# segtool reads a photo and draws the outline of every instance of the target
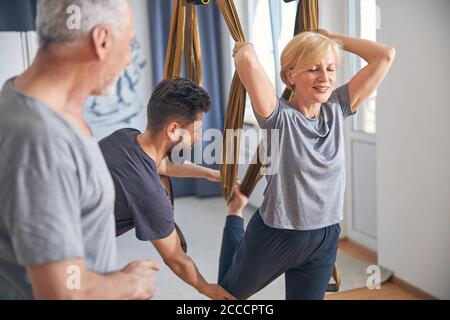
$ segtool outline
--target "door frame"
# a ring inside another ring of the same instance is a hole
[[[353,147],[354,141],[371,145],[374,145],[376,153],[376,134],[369,134],[361,131],[353,130],[353,119],[349,118],[344,127],[345,136],[346,174],[346,186],[344,212],[344,216],[345,236],[354,241],[374,251],[377,251],[377,239],[355,227],[355,214],[354,184]],[[360,28],[358,21],[354,13],[359,11],[359,0],[345,0],[344,10],[348,17],[345,29],[349,35],[358,35]],[[356,72],[355,62],[357,58],[355,55],[345,55],[345,66],[346,64],[345,73],[346,79],[350,79]]]

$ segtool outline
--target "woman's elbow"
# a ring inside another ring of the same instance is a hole
[[[387,61],[391,63],[394,61],[396,54],[396,49],[394,47],[388,46],[387,46],[385,50],[385,52],[384,56]]]

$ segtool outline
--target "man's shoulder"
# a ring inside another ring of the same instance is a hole
[[[3,155],[2,158],[10,163],[14,162],[18,165],[25,163],[29,166],[37,164],[43,161],[48,165],[65,162],[73,158],[75,154],[84,152],[83,143],[73,132],[58,127],[39,117],[32,119],[28,117],[19,121],[12,121],[6,125],[0,120],[0,137],[1,144],[0,151]]]
[[[109,153],[119,150],[117,149],[123,149],[134,148],[136,143],[135,140],[136,136],[141,132],[139,130],[131,128],[122,128],[115,131],[107,136],[103,138],[99,141],[99,145],[106,158]]]
[[[124,139],[129,140],[133,138],[135,136],[140,133],[140,131],[136,129],[132,128],[122,128],[117,130],[105,137],[100,140],[99,143],[102,144],[109,141],[113,140]]]
[[[136,137],[141,131],[131,128],[124,128],[116,131],[99,141],[99,145],[112,176],[117,179],[123,180],[123,183],[132,183],[136,185],[150,185],[160,181],[159,175],[153,161],[142,150],[137,142]]]
[[[78,141],[79,137],[73,128],[65,118],[41,102],[25,95],[9,91],[4,89],[0,97],[0,111],[2,115],[0,118],[0,135],[6,139],[13,139],[18,146],[21,143],[31,143],[39,145],[46,145],[51,146],[58,142],[63,142]]]

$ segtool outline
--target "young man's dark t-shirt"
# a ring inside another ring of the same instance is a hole
[[[148,241],[165,238],[173,232],[175,226],[173,212],[173,207],[169,200],[167,192],[160,179],[155,162],[142,149],[137,140],[138,130],[125,128],[118,130],[100,141],[99,144],[114,182],[116,193],[115,208],[116,234],[118,236],[136,227],[136,237],[140,240]]]

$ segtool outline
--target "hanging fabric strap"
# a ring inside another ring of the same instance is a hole
[[[185,72],[185,78],[191,80],[197,84],[200,84],[202,79],[201,56],[200,41],[197,18],[194,4],[186,3],[185,0],[173,0],[172,13],[165,60],[164,79],[171,79],[181,76],[183,57],[184,52]],[[171,182],[168,176],[161,175],[161,180],[168,192],[169,201],[174,204],[173,190]],[[175,223],[175,228],[179,237],[183,251],[187,253],[187,243],[179,227]]]
[[[229,93],[229,98],[226,109],[223,135],[222,156],[222,163],[220,168],[222,187],[222,192],[227,202],[231,201],[233,186],[237,178],[239,154],[239,146],[242,128],[243,128],[246,98],[246,91],[236,72],[235,71],[232,81]],[[233,0],[217,0],[217,3],[227,25],[233,40],[237,42],[245,42],[245,37]]]
[[[198,85],[201,83],[202,79],[201,52],[200,43],[200,39],[197,19],[195,5],[191,4],[186,4],[186,13],[184,46],[185,64],[185,78],[190,79]]]

